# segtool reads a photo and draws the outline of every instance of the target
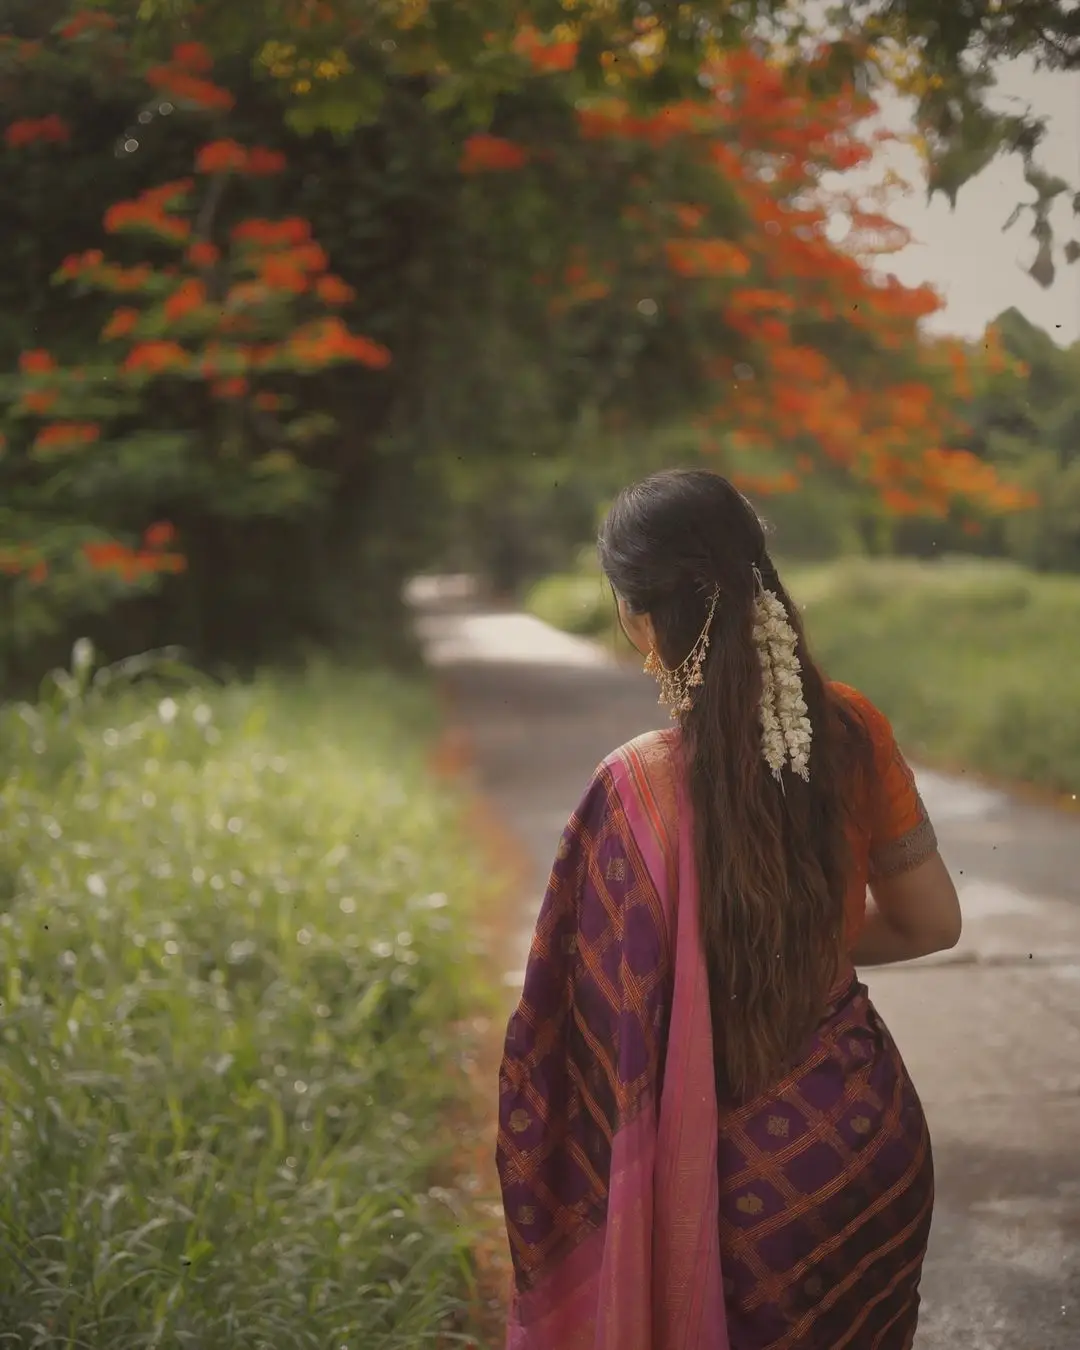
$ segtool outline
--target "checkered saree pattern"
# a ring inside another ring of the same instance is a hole
[[[609,772],[600,770],[563,835],[536,930],[522,997],[509,1025],[500,1080],[500,1122],[497,1157],[517,1287],[523,1293],[606,1220],[612,1138],[637,1112],[646,1093],[657,1096],[669,967],[663,913],[622,812]]]
[[[931,1224],[934,1190],[932,1155],[923,1110],[897,1050],[862,986],[854,983],[823,1024],[799,1067],[765,1096],[722,1116],[719,1149],[721,1250],[731,1350],[910,1350],[918,1318],[920,1276]]]
[[[918,1287],[933,1205],[933,1165],[923,1111],[895,1046],[860,985],[855,982],[824,1020],[797,1069],[766,1095],[719,1117],[720,1242],[730,1346],[739,1350],[911,1350],[918,1313]],[[673,975],[662,907],[607,769],[600,769],[564,833],[538,924],[521,1001],[510,1022],[501,1074],[498,1161],[517,1290],[532,1291],[606,1220],[612,1138],[649,1099],[658,1103]]]

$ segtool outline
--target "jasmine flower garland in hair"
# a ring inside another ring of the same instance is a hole
[[[803,693],[800,662],[796,653],[797,637],[789,621],[787,611],[777,595],[764,587],[760,572],[755,567],[754,572],[757,588],[754,609],[753,638],[762,670],[762,694],[759,708],[763,755],[775,778],[782,782],[783,769],[789,762],[792,771],[805,781],[809,781],[809,761],[812,738],[812,729]]]

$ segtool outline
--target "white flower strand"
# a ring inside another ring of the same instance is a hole
[[[755,599],[753,637],[762,670],[762,694],[759,708],[763,755],[775,778],[782,783],[783,768],[789,763],[792,771],[805,781],[809,781],[809,761],[812,738],[812,729],[803,693],[800,662],[796,653],[797,639],[783,604],[775,593],[765,588],[759,571],[755,568],[757,595]]]

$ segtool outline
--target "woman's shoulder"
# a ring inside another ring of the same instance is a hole
[[[891,758],[895,750],[895,739],[891,722],[885,713],[864,694],[854,687],[840,682],[830,681],[827,686],[830,695],[857,719],[869,741],[873,751],[875,762],[879,767]]]
[[[601,766],[618,781],[636,773],[671,773],[676,769],[682,738],[677,727],[644,732],[624,743],[607,756]]]
[[[871,730],[875,730],[883,723],[888,724],[885,716],[875,704],[863,693],[855,687],[836,681],[828,681],[827,686],[829,693],[834,699],[859,717]]]
[[[619,802],[620,813],[632,830],[649,823],[649,830],[655,835],[658,830],[667,850],[675,850],[678,837],[683,766],[681,733],[676,727],[642,734],[623,744],[605,759],[602,768]]]
[[[681,767],[679,731],[673,729],[642,734],[625,743],[605,757],[595,769],[571,817],[560,848],[559,858],[565,858],[584,841],[630,835],[663,839],[666,850],[673,850],[677,845],[680,795],[679,774]]]

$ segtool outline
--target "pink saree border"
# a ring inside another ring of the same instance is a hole
[[[508,1323],[506,1350],[729,1350],[719,1246],[718,1124],[707,975],[700,939],[690,810],[671,738],[655,732],[622,748],[605,762],[627,823],[664,910],[673,989],[661,1102],[646,1096],[636,1115],[616,1132],[612,1145],[606,1222],[587,1237],[533,1289],[515,1299]]]
[[[719,1243],[719,1188],[717,1170],[719,1115],[716,1095],[708,979],[700,933],[691,810],[672,738],[654,732],[668,753],[635,754],[654,738],[639,738],[610,765],[623,808],[666,909],[674,979],[663,1086],[657,1131],[654,1170],[653,1294],[653,1350],[729,1350]],[[678,819],[666,823],[677,840],[677,894],[672,896],[662,838],[649,816],[637,778],[645,776],[654,802],[674,802]],[[655,781],[663,773],[667,783]]]

